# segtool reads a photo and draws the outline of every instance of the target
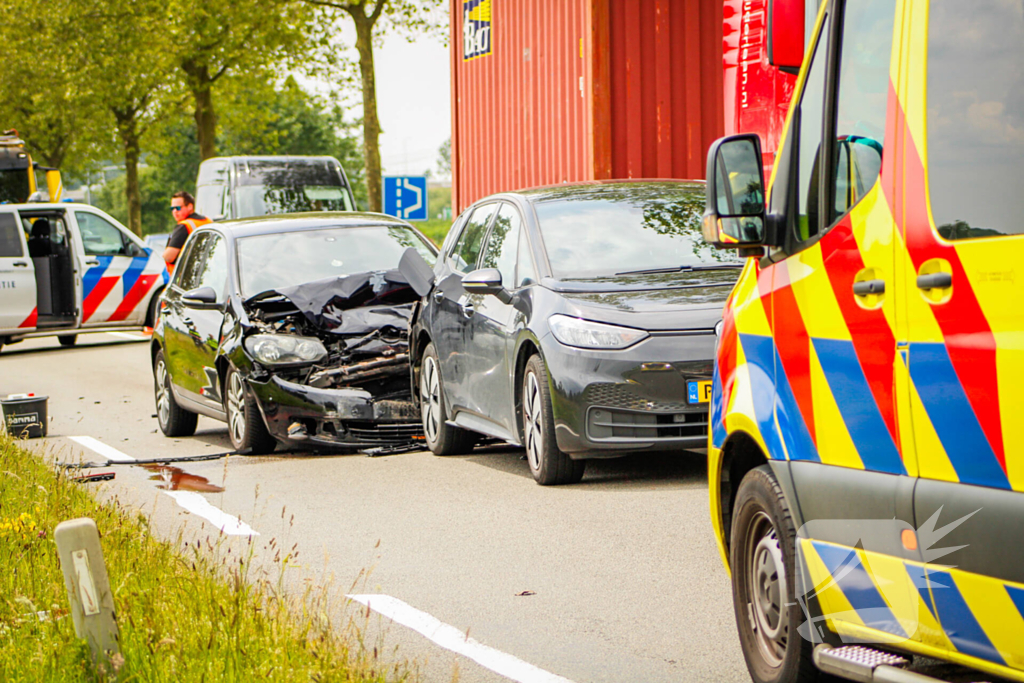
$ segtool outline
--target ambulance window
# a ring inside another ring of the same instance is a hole
[[[836,113],[836,164],[834,178],[834,213],[830,219],[842,216],[873,187],[881,168],[890,78],[889,74],[895,14],[895,0],[869,0],[865,2],[845,3]]]
[[[75,212],[75,216],[78,223],[84,250],[87,255],[128,255],[126,238],[119,229],[109,222],[97,215],[85,212]]]
[[[23,252],[18,223],[13,214],[7,213],[0,213],[0,257],[19,257],[23,256]]]
[[[1024,234],[1024,173],[1024,71],[1024,2],[1020,0],[931,0],[929,18],[927,85],[927,154],[929,195],[934,223],[940,235],[950,240]]]
[[[830,17],[826,17],[815,48],[799,106],[799,131],[796,141],[798,148],[798,197],[797,240],[807,240],[819,233],[818,213],[819,200],[818,193],[819,160],[818,155],[821,141],[825,74],[827,62],[826,48]]]

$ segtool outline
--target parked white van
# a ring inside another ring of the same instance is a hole
[[[151,326],[156,319],[159,295],[169,279],[162,255],[144,245],[143,241],[106,213],[89,205],[70,203],[32,203],[28,204],[0,204],[0,347],[30,337],[56,335],[62,345],[72,346],[81,332],[118,330]]]

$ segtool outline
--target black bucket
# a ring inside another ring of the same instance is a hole
[[[47,436],[47,408],[48,396],[9,396],[0,400],[0,411],[3,417],[3,425],[8,433],[19,438],[37,438]]]

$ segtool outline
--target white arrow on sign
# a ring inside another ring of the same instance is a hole
[[[422,189],[410,183],[408,179],[403,180],[404,189],[415,193],[416,199],[412,205],[408,206],[401,210],[402,217],[407,218],[414,212],[423,206]]]

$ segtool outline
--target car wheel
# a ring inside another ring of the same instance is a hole
[[[268,454],[274,451],[276,442],[267,429],[255,400],[247,393],[243,378],[235,368],[230,367],[225,381],[224,404],[228,423],[229,435],[233,446],[237,452],[255,455]]]
[[[532,475],[539,484],[546,485],[577,483],[582,479],[586,464],[586,460],[573,460],[559,449],[556,442],[547,372],[540,355],[534,355],[527,362],[523,380],[521,419],[527,458]]]
[[[154,362],[154,386],[158,423],[161,430],[168,437],[190,436],[194,434],[197,425],[198,415],[182,408],[176,403],[171,387],[170,375],[164,357],[163,351],[159,349]]]
[[[448,455],[465,454],[472,451],[475,440],[475,435],[463,429],[446,424],[448,419],[445,404],[443,386],[437,354],[434,346],[431,342],[424,351],[420,372],[420,410],[427,446],[436,455]]]
[[[804,615],[795,598],[795,529],[786,499],[768,465],[749,471],[741,482],[736,498],[732,524],[730,556],[735,617],[749,674],[756,683],[808,683],[819,680],[819,673],[812,663],[812,645],[797,632]]]
[[[58,335],[57,339],[59,343],[62,347],[74,347],[77,341],[77,334],[72,334],[70,335]]]
[[[162,291],[161,290],[154,293],[150,300],[146,318],[144,322],[145,327],[155,328],[159,314],[159,301]]]

